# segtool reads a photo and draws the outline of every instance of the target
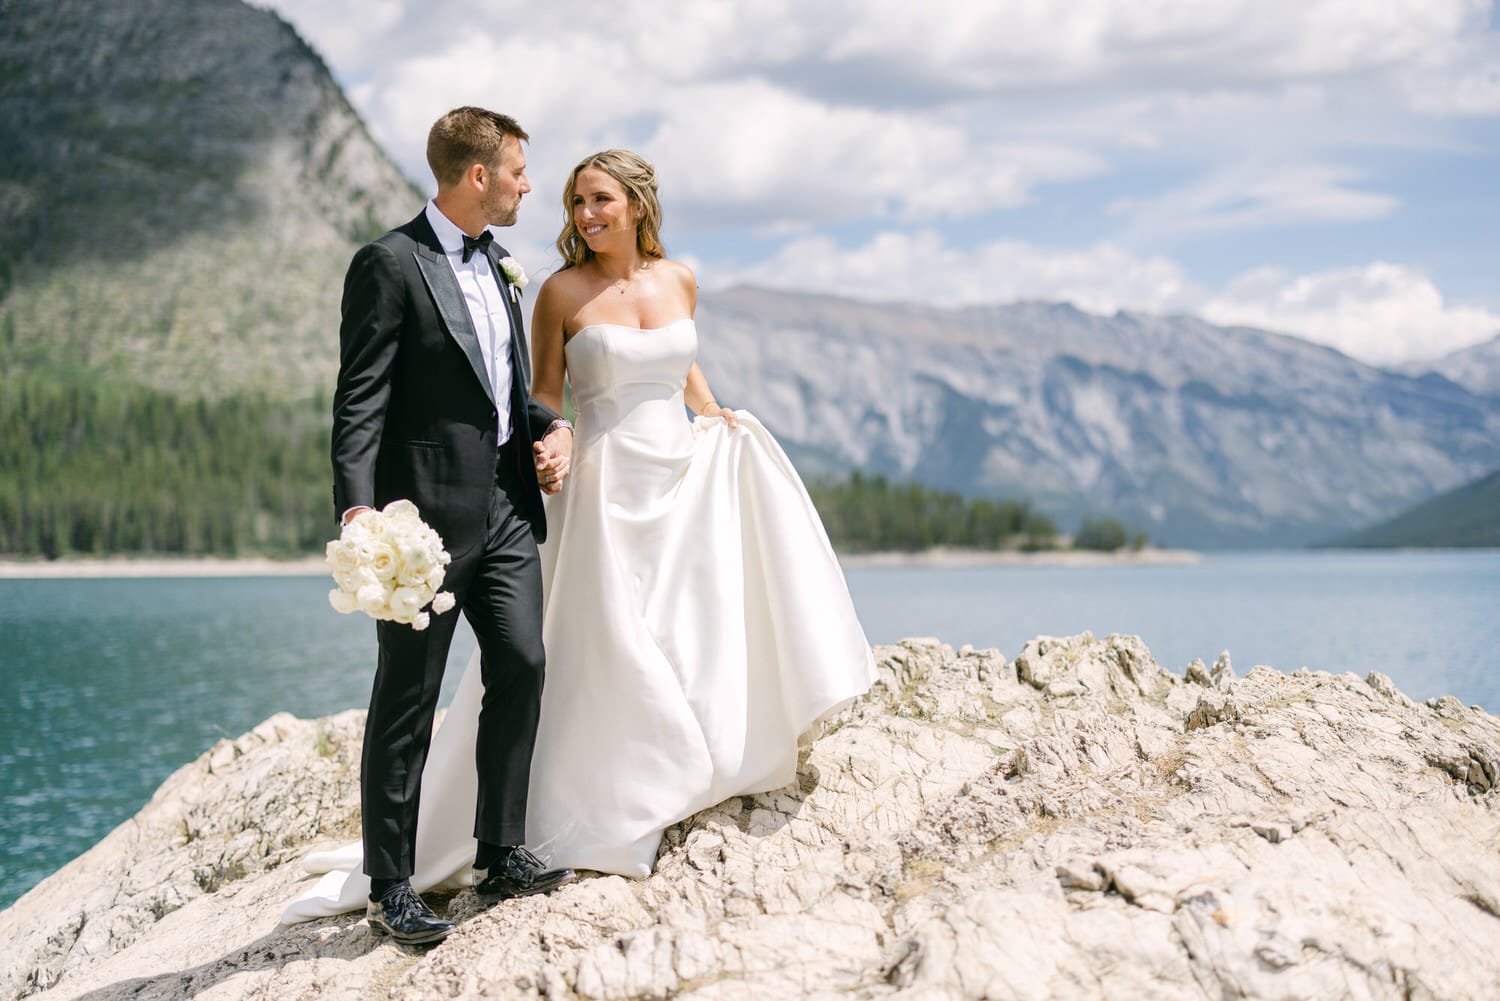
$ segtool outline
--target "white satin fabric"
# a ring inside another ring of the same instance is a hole
[[[570,338],[564,351],[578,415],[572,473],[561,494],[548,499],[549,542],[542,547],[547,670],[528,806],[528,844],[547,864],[639,876],[649,875],[665,828],[731,796],[777,789],[795,779],[798,735],[869,687],[875,676],[873,659],[832,549],[798,475],[774,439],[751,414],[738,410],[739,427],[731,430],[722,418],[687,420],[682,388],[698,347],[694,323],[688,317],[658,329],[592,324]],[[476,653],[433,740],[423,777],[413,886],[418,890],[466,885],[471,877],[476,780],[473,759],[481,686]],[[287,923],[363,908],[368,889],[358,842],[306,858],[304,867],[326,875],[282,913]]]

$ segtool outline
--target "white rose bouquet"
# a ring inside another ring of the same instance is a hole
[[[422,609],[430,603],[432,614],[443,614],[455,605],[453,593],[439,591],[451,556],[444,550],[441,536],[421,519],[416,505],[408,500],[396,500],[379,510],[367,510],[355,516],[341,531],[340,538],[327,543],[326,560],[338,587],[329,592],[329,602],[336,611],[346,614],[361,610],[376,619],[410,624],[416,630],[425,630],[430,623],[430,613]]]

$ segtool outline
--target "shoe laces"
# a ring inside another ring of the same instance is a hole
[[[509,854],[507,861],[516,861],[529,864],[538,868],[542,868],[543,864],[539,858],[523,846],[515,846]]]
[[[383,902],[388,906],[395,907],[411,908],[424,915],[432,914],[430,910],[422,899],[409,884],[401,884],[389,893]]]

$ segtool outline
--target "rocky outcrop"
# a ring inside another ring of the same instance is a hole
[[[1015,658],[918,639],[879,649],[880,681],[871,694],[829,722],[805,753],[796,784],[769,794],[730,800],[670,830],[655,875],[642,881],[590,876],[551,895],[480,910],[467,890],[437,901],[461,926],[442,946],[415,952],[372,937],[357,914],[289,928],[276,925],[281,904],[303,883],[296,859],[311,847],[353,834],[360,712],[312,722],[278,716],[179,771],[138,816],[0,914],[0,998],[576,997],[593,998],[1493,998],[1500,968],[1500,720],[1448,697],[1415,705],[1385,678],[1255,669],[1238,678],[1227,658],[1172,675],[1133,637],[1034,639]]]

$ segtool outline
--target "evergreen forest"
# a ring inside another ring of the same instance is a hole
[[[322,397],[293,402],[253,395],[189,399],[134,384],[30,372],[0,376],[0,555],[29,558],[124,555],[292,557],[320,551],[334,530],[329,459],[329,400]],[[814,481],[809,489],[835,547],[843,551],[920,551],[931,547],[1049,549],[1059,545],[1057,525],[1025,501],[972,498],[857,472],[839,481]],[[1114,549],[1125,542],[1123,528],[1099,538],[1091,529],[1087,545]]]

